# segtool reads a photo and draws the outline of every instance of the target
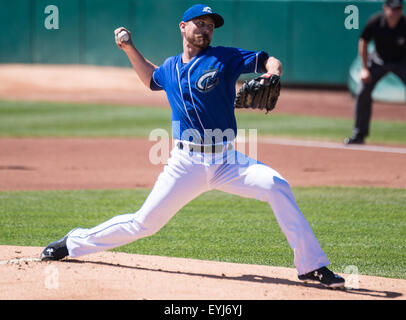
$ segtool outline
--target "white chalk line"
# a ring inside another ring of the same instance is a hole
[[[42,260],[38,258],[21,258],[19,259],[1,260],[0,263],[0,265],[11,264],[18,264],[26,262],[39,262]]]
[[[381,146],[371,145],[346,145],[338,143],[317,141],[303,140],[290,139],[278,138],[261,138],[257,140],[263,143],[284,145],[306,147],[313,147],[333,149],[346,150],[366,151],[371,152],[395,153],[400,154],[406,154],[406,148],[398,147]]]

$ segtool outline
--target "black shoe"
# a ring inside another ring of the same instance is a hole
[[[364,144],[365,142],[363,137],[356,136],[354,137],[349,137],[345,138],[344,142],[346,145],[357,144]]]
[[[43,251],[40,257],[41,261],[56,260],[60,260],[69,255],[68,250],[66,245],[66,241],[67,237],[65,237],[57,241],[50,243]]]
[[[333,288],[335,288],[344,287],[345,283],[345,280],[341,277],[340,276],[335,274],[326,267],[323,267],[303,275],[298,276],[299,280],[306,282],[315,282],[321,284],[326,287]]]

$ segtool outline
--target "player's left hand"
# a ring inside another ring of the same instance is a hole
[[[268,82],[269,80],[269,85],[273,86],[277,86],[280,81],[280,76],[274,73],[268,72],[264,74],[263,73],[260,77],[261,79],[260,81],[261,85],[264,85],[267,79]]]
[[[245,81],[244,83],[238,92],[234,104],[235,108],[240,108],[265,109],[267,113],[271,111],[275,108],[280,92],[280,79],[279,75],[270,73],[266,73],[254,79]]]

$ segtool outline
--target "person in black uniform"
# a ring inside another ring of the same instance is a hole
[[[372,110],[372,92],[376,84],[383,76],[389,72],[394,72],[406,85],[406,18],[403,13],[403,0],[386,0],[383,6],[383,12],[373,15],[368,21],[361,34],[358,46],[359,54],[361,58],[362,64],[360,75],[361,84],[355,100],[355,122],[352,136],[344,140],[344,144],[363,144],[369,133],[369,127]],[[372,39],[375,43],[375,51],[368,55],[368,44]]]

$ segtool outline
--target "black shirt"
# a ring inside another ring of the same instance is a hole
[[[367,41],[374,40],[376,51],[382,60],[389,62],[398,61],[406,57],[406,17],[402,16],[396,27],[394,29],[390,29],[385,18],[384,13],[378,13],[369,19],[361,34],[361,38]]]

